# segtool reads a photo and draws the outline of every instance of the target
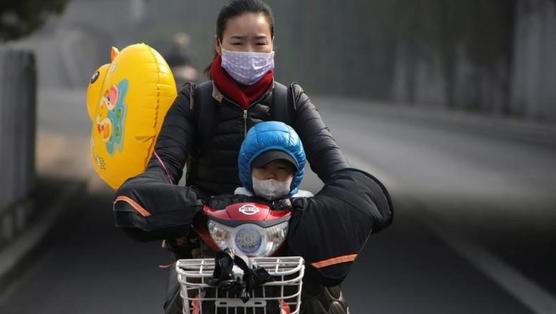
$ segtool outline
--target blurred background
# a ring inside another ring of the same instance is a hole
[[[370,0],[344,1],[322,0],[268,0],[275,13],[276,78],[283,83],[299,82],[312,99],[352,165],[365,170],[383,180],[393,196],[396,213],[392,227],[371,237],[343,286],[354,313],[556,313],[556,65],[556,0]],[[4,0],[0,6],[0,313],[160,313],[168,274],[158,265],[171,263],[171,257],[156,243],[135,243],[113,227],[111,212],[112,191],[95,174],[89,161],[90,123],[86,113],[85,91],[92,72],[110,60],[110,49],[144,41],[162,53],[173,70],[179,85],[187,80],[205,81],[203,69],[212,60],[216,17],[225,1],[145,0]],[[322,185],[310,171],[303,187],[316,192]]]

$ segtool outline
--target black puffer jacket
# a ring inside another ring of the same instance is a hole
[[[275,101],[272,90],[268,92],[246,110],[225,97],[213,86],[212,81],[208,81],[192,89],[188,84],[181,91],[167,114],[155,148],[155,152],[148,165],[146,172],[164,170],[173,183],[177,183],[182,175],[182,170],[187,162],[187,185],[192,185],[208,195],[213,195],[233,192],[235,188],[241,185],[238,178],[237,159],[240,146],[248,129],[258,122],[278,119],[276,113],[287,111],[291,121],[282,121],[291,125],[299,135],[303,143],[310,166],[323,182],[327,181],[333,172],[348,167],[345,159],[330,132],[323,122],[317,110],[299,85],[291,84],[291,96],[295,98],[290,109],[286,101]],[[198,125],[199,115],[203,115],[202,125]],[[277,108],[277,106],[288,106],[288,108]],[[204,95],[206,99],[199,100]],[[205,92],[201,93],[202,88]]]

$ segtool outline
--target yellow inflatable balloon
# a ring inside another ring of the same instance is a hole
[[[167,112],[177,94],[175,81],[169,66],[160,54],[148,45],[142,43],[128,46],[120,52],[117,48],[112,48],[111,55],[111,63],[103,65],[92,75],[87,92],[87,111],[92,122],[91,139],[91,161],[96,172],[107,184],[116,189],[127,179],[143,172],[152,154],[157,137]]]

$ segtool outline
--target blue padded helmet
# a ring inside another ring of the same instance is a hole
[[[306,158],[302,143],[298,135],[293,128],[282,122],[275,121],[259,122],[248,131],[240,149],[238,160],[239,178],[244,187],[252,193],[254,193],[252,183],[251,171],[253,161],[263,153],[273,150],[281,151],[289,155],[297,163],[295,164],[296,170],[290,188],[290,197],[297,192],[304,175],[304,169]]]

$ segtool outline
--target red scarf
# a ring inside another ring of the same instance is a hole
[[[221,56],[216,57],[211,65],[210,73],[211,77],[219,91],[226,97],[236,102],[245,110],[271,88],[273,81],[273,71],[271,70],[266,73],[257,83],[249,86],[241,84],[234,80],[221,66]]]

